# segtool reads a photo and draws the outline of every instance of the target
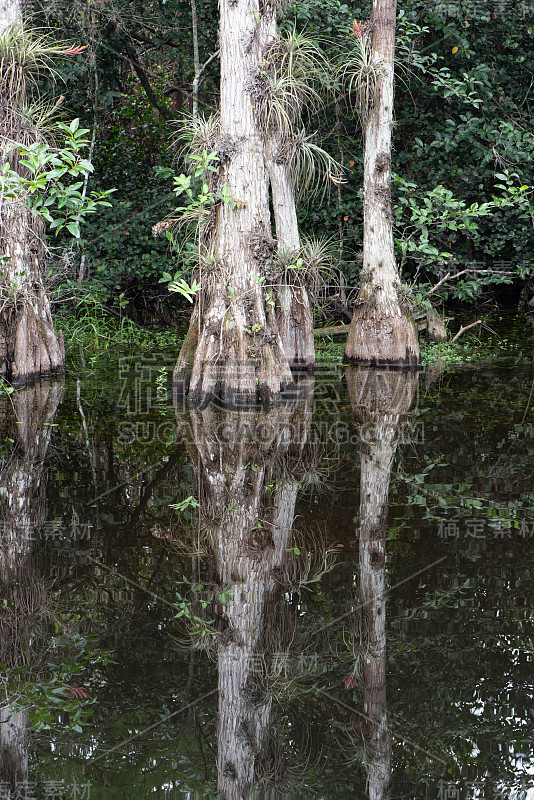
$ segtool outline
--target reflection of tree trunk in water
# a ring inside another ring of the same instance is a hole
[[[225,800],[245,800],[253,795],[255,785],[264,773],[277,770],[272,755],[270,728],[271,704],[266,692],[268,675],[273,656],[284,647],[283,616],[279,614],[281,593],[280,577],[291,538],[299,482],[291,476],[291,465],[298,460],[311,420],[311,411],[293,410],[281,407],[270,411],[216,413],[211,410],[190,413],[190,431],[194,445],[190,450],[201,487],[201,507],[204,535],[211,540],[217,586],[228,591],[232,599],[217,608],[222,629],[217,638],[219,677],[218,765],[219,789]],[[265,497],[265,484],[272,485],[272,496]]]
[[[387,722],[386,676],[386,573],[385,575],[388,496],[392,465],[396,450],[401,418],[409,409],[417,383],[417,375],[385,370],[348,369],[347,381],[354,417],[359,426],[361,445],[360,521],[359,536],[360,599],[363,623],[363,667],[362,672],[365,726],[365,735],[370,747],[370,757],[367,763],[369,800],[384,800],[391,776],[391,739]]]
[[[8,708],[0,708],[0,781],[5,782],[16,792],[16,786],[26,783],[28,776],[27,711],[23,710],[10,714]]]
[[[15,392],[10,398],[0,396],[0,442],[4,442],[8,437],[14,440],[11,453],[3,456],[0,477],[0,580],[5,603],[0,609],[0,661],[9,668],[27,665],[31,659],[28,623],[32,617],[39,615],[44,603],[44,584],[34,573],[31,552],[34,531],[42,527],[46,514],[45,481],[43,477],[45,459],[51,436],[53,419],[62,396],[62,383],[42,383]],[[17,784],[24,784],[28,776],[27,733],[27,712],[22,710],[10,715],[8,705],[0,709],[0,781],[8,782],[15,794]]]

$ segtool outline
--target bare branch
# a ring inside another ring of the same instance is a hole
[[[452,341],[453,343],[464,333],[470,329],[478,325],[479,325],[483,324],[481,320],[477,320],[477,321],[471,324],[466,326],[462,326],[460,329],[453,338]]]
[[[467,273],[480,274],[502,275],[509,276],[515,276],[516,272],[506,271],[500,271],[488,269],[483,269],[467,268],[454,274],[448,273],[433,287],[424,295],[427,297],[434,293],[439,287],[449,279],[454,280]]]
[[[144,89],[148,99],[151,104],[160,114],[163,119],[167,121],[173,120],[174,116],[168,108],[160,102],[151,85],[145,69],[139,60],[138,55],[134,47],[128,42],[124,42],[125,49],[129,60],[133,67]]]

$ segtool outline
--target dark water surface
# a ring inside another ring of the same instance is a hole
[[[533,707],[534,377],[526,322],[524,356],[442,374],[429,370],[416,376],[327,366],[302,381],[292,402],[267,412],[175,409],[169,391],[173,354],[120,357],[86,375],[34,387],[0,399],[1,480],[0,625],[0,797],[155,798],[515,798],[534,798]]]

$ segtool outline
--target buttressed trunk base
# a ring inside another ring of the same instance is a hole
[[[0,324],[0,375],[15,386],[27,383],[42,377],[64,374],[65,368],[65,351],[62,331],[56,336],[53,325],[48,300],[39,293],[26,301],[21,309],[7,314]]]
[[[56,336],[52,320],[50,305],[42,279],[42,268],[45,258],[44,227],[41,221],[33,217],[29,209],[20,201],[4,199],[0,205],[0,253],[7,257],[0,274],[0,375],[15,385],[20,385],[41,377],[62,374],[65,369],[65,350],[62,333]]]
[[[292,391],[294,386],[290,368],[279,335],[273,310],[264,311],[263,300],[259,288],[256,294],[252,286],[250,292],[254,299],[245,307],[238,305],[229,308],[224,300],[225,287],[220,287],[212,298],[209,309],[201,315],[199,311],[200,298],[192,315],[189,329],[173,373],[173,394],[176,401],[187,398],[189,405],[204,406],[211,402],[229,408],[245,407],[259,404],[270,404],[282,399],[285,393]]]
[[[345,360],[350,363],[371,366],[385,366],[401,368],[416,369],[419,363],[419,347],[417,330],[413,320],[402,311],[398,303],[375,304],[363,303],[354,309],[353,319],[350,327],[345,352]]]

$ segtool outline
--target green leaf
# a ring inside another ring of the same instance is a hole
[[[73,237],[78,238],[80,237],[80,233],[79,224],[75,222],[69,222],[66,226],[68,231],[72,234]]]

